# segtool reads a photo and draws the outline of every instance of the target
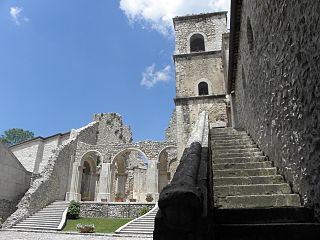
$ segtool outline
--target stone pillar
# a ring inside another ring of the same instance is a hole
[[[129,174],[126,173],[118,173],[116,174],[117,180],[116,193],[121,193],[121,197],[125,198],[125,191],[127,175]]]
[[[80,164],[79,162],[74,162],[72,168],[72,174],[70,186],[70,192],[67,192],[66,195],[66,201],[72,201],[70,200],[80,201],[81,199],[81,194],[78,192],[80,192],[79,187],[81,187],[79,183],[80,180],[81,182],[81,176],[83,168]]]
[[[102,163],[102,165],[100,175],[99,187],[97,197],[97,201],[101,201],[102,199],[106,199],[108,202],[111,201],[111,183],[112,179],[111,170],[111,163]]]
[[[155,160],[149,160],[148,163],[148,167],[146,175],[146,193],[144,194],[152,194],[155,201],[159,200],[158,199],[159,194],[158,193],[158,174],[157,161]],[[141,199],[144,201],[145,201],[145,199]]]

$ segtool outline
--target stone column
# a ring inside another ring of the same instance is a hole
[[[81,181],[81,176],[83,168],[80,164],[79,162],[74,162],[72,168],[72,174],[70,186],[70,192],[67,192],[66,195],[66,201],[70,201],[72,200],[79,201],[81,200],[81,196],[79,188],[80,186],[79,181]]]
[[[126,173],[117,173],[117,180],[116,193],[121,193],[122,196],[121,197],[125,198],[125,192],[127,191],[125,191],[127,175],[129,174]]]
[[[148,194],[148,193],[152,194],[155,201],[159,200],[158,199],[159,194],[158,193],[158,172],[157,161],[155,160],[149,160],[148,163],[148,168],[146,174],[146,193],[144,194]],[[144,199],[143,199],[144,201],[146,200]]]
[[[111,170],[111,163],[102,163],[102,165],[100,175],[99,187],[97,197],[97,201],[101,201],[103,199],[107,199],[108,202],[111,201],[111,177],[112,179]]]

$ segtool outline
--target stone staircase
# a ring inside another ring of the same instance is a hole
[[[299,195],[291,193],[291,188],[284,180],[282,176],[277,174],[277,171],[253,142],[249,136],[244,131],[237,131],[231,128],[217,128],[211,130],[211,134],[213,154],[214,194],[215,206],[221,208],[237,208],[260,207],[278,207],[301,206]]]
[[[156,206],[151,210],[147,213],[142,216],[131,221],[125,225],[116,230],[115,233],[120,234],[140,235],[143,234],[152,235],[154,230],[154,224],[156,213],[157,215],[158,207],[156,203]]]
[[[61,230],[63,227],[64,221],[61,225],[62,220],[66,221],[65,220],[66,215],[66,211],[68,207],[69,202],[56,201],[22,221],[11,228],[16,229],[27,229],[50,230]]]
[[[215,211],[214,209],[215,240],[278,240],[288,238],[291,240],[312,239],[318,239],[320,235],[320,225],[315,223],[313,211],[312,210],[301,206],[299,195],[293,194],[290,187],[284,180],[282,176],[278,174],[276,169],[257,147],[249,136],[244,131],[237,131],[231,128],[214,128],[210,131],[213,162],[213,174]]]

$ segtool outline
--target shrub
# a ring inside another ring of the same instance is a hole
[[[68,214],[67,214],[69,219],[78,219],[80,214],[80,203],[76,201],[72,200],[73,201],[70,201],[68,209]]]
[[[153,198],[152,194],[148,193],[147,195],[146,193],[146,200],[149,201],[147,200],[152,201],[153,199]]]
[[[150,208],[146,206],[145,206],[139,209],[139,215],[141,216],[145,214],[150,211]]]
[[[115,194],[115,198],[122,198],[122,194],[118,192],[118,193]]]

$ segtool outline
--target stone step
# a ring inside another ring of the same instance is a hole
[[[228,133],[213,133],[210,135],[213,140],[218,138],[231,137],[243,137],[243,136],[247,137],[249,135],[245,132],[230,132]]]
[[[227,153],[229,152],[223,153],[213,153],[213,158],[225,158],[242,157],[248,157],[263,156],[262,152],[260,151],[256,151],[258,152],[251,152],[235,153]]]
[[[241,169],[223,170],[215,170],[213,171],[213,175],[215,178],[220,177],[227,177],[246,176],[265,176],[276,175],[276,168],[258,168],[256,169]]]
[[[213,143],[227,141],[250,141],[251,143],[252,139],[248,136],[223,136],[225,137],[221,137],[211,138],[211,140]]]
[[[32,229],[37,230],[48,230],[57,231],[57,227],[43,227],[35,226],[37,227],[32,227]],[[14,228],[16,230],[22,229],[23,230],[27,229],[31,229],[31,228],[27,226],[28,227],[22,227],[24,226],[20,227],[14,226],[11,228]]]
[[[291,190],[288,184],[284,183],[280,184],[264,184],[242,185],[235,185],[219,186],[215,186],[214,189],[214,197],[217,198],[223,198],[228,196],[232,196],[253,195],[262,195],[283,194],[287,194],[291,193]]]
[[[262,223],[264,224],[220,224],[216,225],[215,232],[215,240],[279,240],[287,239],[294,240],[300,240],[304,239],[308,240],[314,239],[318,239],[320,235],[320,223],[272,223],[268,224]]]
[[[234,185],[241,185],[260,184],[279,184],[284,182],[283,177],[280,175],[274,175],[270,176],[260,176],[240,177],[228,177],[214,178],[213,181],[214,186]]]
[[[227,163],[217,164],[213,164],[213,169],[216,170],[237,169],[247,169],[264,168],[270,168],[272,167],[272,163],[270,162],[250,162],[248,163]]]
[[[213,150],[216,147],[221,147],[228,146],[232,147],[244,145],[251,145],[251,144],[255,145],[253,141],[251,140],[242,140],[232,141],[229,140],[225,141],[214,141],[216,142],[211,141],[211,146]]]
[[[212,145],[212,150],[218,150],[222,149],[220,150],[235,149],[242,149],[253,148],[257,148],[257,145],[253,144],[248,144],[242,145],[239,144],[235,145]]]
[[[257,152],[261,152],[260,149],[256,148],[247,148],[241,149],[236,148],[232,149],[213,149],[213,153],[215,154],[232,153],[248,153]]]
[[[250,208],[273,207],[301,207],[299,195],[295,194],[275,194],[273,195],[256,195],[234,196],[229,196],[225,198],[218,198],[215,204],[215,207],[226,208]]]
[[[314,222],[314,211],[311,209],[303,207],[280,207],[276,208],[272,207],[273,208],[262,208],[230,209],[216,209],[214,212],[215,219],[215,223],[222,224],[242,224],[257,223],[255,224],[264,223],[301,223]]]
[[[224,158],[219,158],[215,157],[213,160],[214,164],[231,163],[241,163],[258,162],[262,162],[267,160],[268,159],[264,156],[256,156],[252,157],[242,157]]]

